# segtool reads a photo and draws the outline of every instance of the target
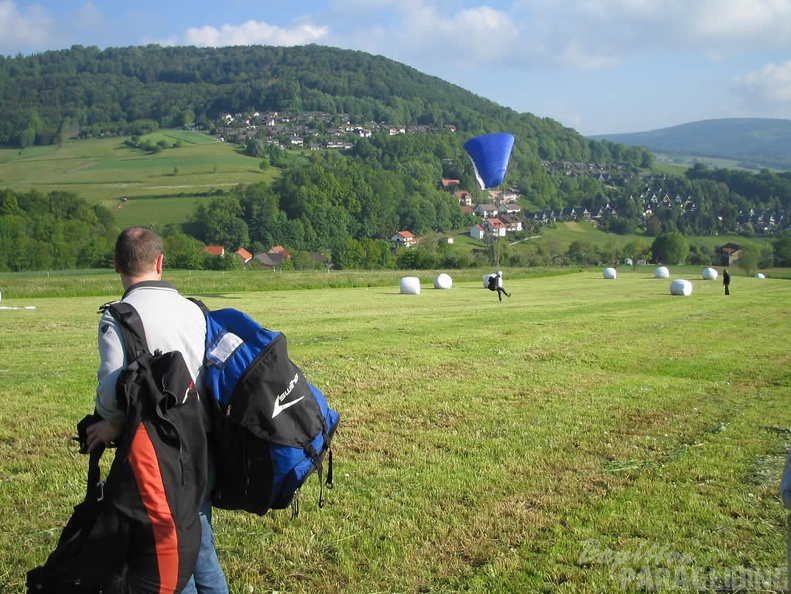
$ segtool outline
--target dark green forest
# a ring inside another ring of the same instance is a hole
[[[515,112],[461,88],[384,57],[360,52],[313,45],[298,47],[247,46],[218,48],[148,46],[103,49],[77,46],[70,49],[16,57],[0,57],[0,145],[25,147],[34,144],[52,144],[71,136],[89,137],[105,133],[132,135],[149,131],[152,125],[164,128],[216,122],[222,114],[258,111],[345,113],[358,122],[387,122],[394,125],[452,125],[469,136],[506,129],[519,136],[525,152],[541,159],[604,162],[628,162],[638,167],[651,159],[650,153],[635,147],[589,140],[553,120]]]
[[[203,244],[221,244],[230,252],[242,246],[256,253],[278,244],[289,248],[306,265],[316,261],[307,254],[324,254],[338,268],[413,268],[470,266],[485,263],[474,258],[422,250],[390,252],[388,240],[397,230],[407,229],[419,236],[431,232],[448,233],[473,226],[481,219],[462,212],[457,198],[440,187],[442,177],[455,179],[479,201],[488,200],[476,183],[462,143],[474,135],[509,130],[517,137],[506,182],[521,194],[525,229],[521,237],[541,231],[528,215],[530,211],[612,207],[598,224],[611,233],[710,235],[722,233],[775,234],[787,228],[791,202],[791,174],[763,171],[757,174],[695,166],[678,177],[653,172],[653,154],[638,147],[588,139],[550,119],[515,112],[448,83],[383,57],[319,46],[202,48],[150,46],[121,48],[76,47],[24,57],[0,58],[0,144],[21,149],[107,134],[131,138],[163,127],[211,127],[226,113],[277,112],[345,114],[353,121],[426,126],[431,131],[392,136],[383,131],[355,141],[351,150],[321,151],[301,156],[266,143],[265,137],[250,138],[240,150],[253,151],[263,166],[280,170],[273,183],[239,187],[201,202],[185,225],[158,230],[165,236],[173,264],[186,268],[208,268],[232,265],[207,258],[200,249]],[[77,196],[61,192],[45,195],[0,190],[0,271],[108,266],[115,233],[112,215],[102,207],[90,207]],[[618,173],[607,180],[584,173],[571,175],[546,164],[575,163],[583,170],[592,165]],[[644,197],[652,192],[684,199],[648,208]],[[550,264],[541,254],[528,258],[513,256],[512,265]]]

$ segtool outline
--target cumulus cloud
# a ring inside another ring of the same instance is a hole
[[[55,22],[45,11],[35,5],[23,13],[12,0],[0,0],[0,51],[7,52],[16,52],[27,49],[37,48],[52,40],[55,35]]]
[[[328,27],[305,24],[284,28],[253,20],[248,20],[240,26],[225,24],[218,28],[207,26],[188,29],[184,35],[184,42],[189,45],[218,47],[222,46],[263,44],[267,45],[288,46],[317,43],[329,33]]]
[[[783,64],[768,63],[759,70],[736,78],[734,83],[744,96],[752,101],[756,101],[783,109],[787,113],[791,110],[788,106],[791,102],[791,59]]]
[[[694,51],[710,57],[756,48],[791,47],[791,0],[697,0],[693,2],[666,0],[524,0],[498,1],[457,9],[445,0],[378,0],[375,6],[352,10],[361,0],[335,0],[326,18],[334,18],[334,34],[328,37],[333,44],[387,55],[403,61],[477,67],[496,65],[520,68],[539,65],[586,70],[610,68],[631,57],[656,51]],[[343,30],[342,17],[356,19],[355,29]],[[368,19],[368,26],[360,26],[360,18]]]

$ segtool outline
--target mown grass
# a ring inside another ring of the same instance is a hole
[[[513,296],[502,303],[482,287],[479,273],[455,280],[451,291],[434,290],[427,274],[420,295],[399,295],[398,284],[372,275],[369,282],[334,288],[289,288],[290,276],[283,273],[278,290],[224,292],[207,279],[200,291],[187,274],[172,278],[187,294],[199,294],[211,308],[235,306],[288,336],[290,355],[343,415],[335,446],[335,489],[325,492],[325,508],[317,510],[318,486],[314,479],[303,489],[300,516],[294,521],[287,510],[262,517],[218,510],[215,522],[219,555],[234,592],[440,592],[607,592],[661,589],[660,576],[731,575],[734,567],[761,570],[771,578],[785,567],[785,516],[777,488],[791,433],[788,333],[791,328],[791,286],[786,280],[734,277],[731,297],[724,297],[719,283],[691,277],[695,290],[690,297],[671,297],[667,280],[652,279],[652,271],[620,272],[617,280],[603,280],[599,270],[544,277],[505,275]],[[96,306],[120,294],[117,286],[102,294],[56,298],[3,296],[2,305],[35,308],[0,311],[0,501],[4,530],[0,537],[0,591],[21,593],[25,570],[44,561],[82,492],[86,463],[68,443],[76,422],[92,409],[95,369]]]
[[[114,213],[119,226],[151,223],[151,212],[155,213],[158,224],[183,223],[192,211],[197,200],[216,191],[226,191],[234,185],[272,180],[276,170],[262,172],[258,166],[260,160],[243,155],[232,145],[220,142],[200,133],[181,130],[164,130],[141,138],[155,143],[165,140],[171,147],[158,154],[151,154],[124,145],[125,138],[106,138],[65,142],[59,146],[26,148],[23,152],[16,149],[0,149],[0,187],[7,187],[19,192],[35,190],[45,193],[53,191],[70,191],[91,203],[100,203]]]

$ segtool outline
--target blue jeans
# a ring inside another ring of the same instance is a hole
[[[211,524],[211,516],[212,508],[211,493],[214,482],[214,471],[211,459],[209,465],[209,479],[205,497],[199,513],[201,528],[201,542],[197,562],[191,578],[183,590],[181,594],[228,594],[229,591],[224,573],[220,565],[216,554],[213,530]]]

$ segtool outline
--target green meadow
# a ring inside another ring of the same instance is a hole
[[[703,591],[779,591],[786,583],[786,516],[777,489],[791,438],[790,376],[791,286],[788,280],[733,275],[730,297],[723,296],[722,284],[685,270],[695,289],[689,298],[669,295],[669,280],[653,279],[653,269],[620,270],[617,280],[604,280],[599,269],[540,275],[505,274],[506,288],[514,295],[502,303],[483,287],[480,271],[455,273],[451,290],[433,289],[433,273],[421,272],[421,294],[399,295],[398,273],[323,273],[207,274],[165,273],[186,294],[201,297],[211,308],[236,307],[287,335],[290,354],[343,417],[334,444],[334,489],[324,491],[325,507],[318,509],[319,483],[314,476],[302,490],[297,519],[287,510],[262,516],[216,510],[217,551],[234,593],[451,593]],[[25,571],[45,560],[83,492],[87,463],[70,440],[77,422],[94,408],[97,307],[121,294],[116,276],[105,274],[0,276],[0,558],[0,592],[24,592]]]
[[[140,138],[155,143],[163,140],[170,147],[155,155],[124,145],[125,138],[118,137],[64,142],[59,146],[31,147],[21,151],[17,149],[0,149],[0,186],[20,191],[36,190],[45,193],[52,191],[70,191],[92,203],[101,203],[114,213],[119,227],[155,222],[163,224],[184,222],[192,211],[196,200],[239,184],[271,180],[275,172],[262,172],[259,167],[260,159],[245,156],[235,146],[218,141],[202,133],[179,130],[163,130]]]

